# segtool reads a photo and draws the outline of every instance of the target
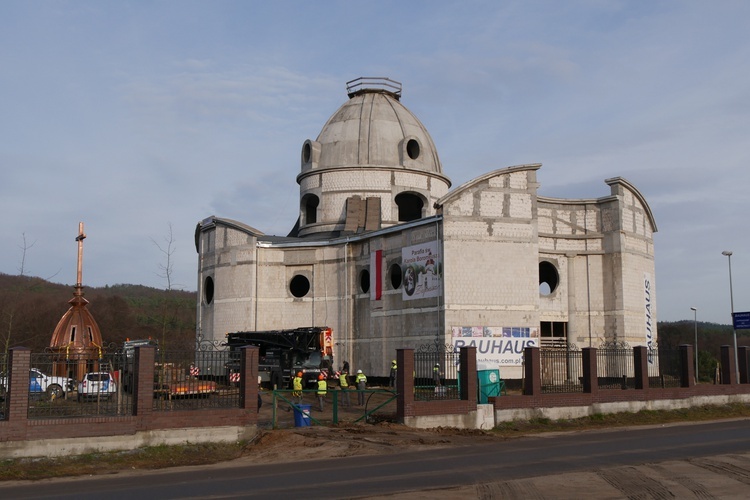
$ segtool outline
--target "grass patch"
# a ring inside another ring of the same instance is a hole
[[[119,452],[91,453],[82,455],[50,458],[26,458],[0,461],[0,480],[30,480],[46,478],[109,474],[129,470],[150,470],[178,466],[201,465],[216,463],[231,460],[241,456],[246,443],[210,443],[167,446],[163,445]]]
[[[567,419],[553,420],[541,418],[524,421],[502,422],[492,431],[497,434],[509,437],[535,433],[570,431],[644,425],[651,425],[691,421],[695,422],[736,418],[750,417],[750,405],[736,403],[726,405],[716,406],[710,405],[674,410],[644,410],[634,413],[597,414],[575,419]]]

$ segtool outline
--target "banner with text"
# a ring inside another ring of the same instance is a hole
[[[477,350],[477,369],[481,370],[512,366],[521,366],[523,362],[523,352],[525,347],[540,347],[539,328],[523,327],[454,327],[452,329],[452,342],[455,349],[466,346],[474,346]]]
[[[403,300],[412,300],[425,298],[441,296],[442,260],[437,241],[431,241],[402,249],[403,288],[402,296]]]

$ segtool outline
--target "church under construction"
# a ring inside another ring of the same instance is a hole
[[[346,360],[369,375],[386,376],[396,349],[429,345],[477,345],[478,368],[500,368],[504,378],[520,378],[523,347],[550,344],[570,349],[626,341],[630,346],[647,345],[656,340],[656,317],[653,234],[657,225],[642,194],[624,178],[605,179],[609,193],[591,199],[563,199],[540,196],[537,177],[541,164],[516,165],[491,171],[453,189],[428,130],[402,103],[402,84],[386,78],[361,78],[347,83],[348,99],[323,126],[316,139],[303,141],[299,158],[299,217],[288,236],[270,236],[242,222],[210,215],[196,226],[196,247],[199,258],[198,337],[203,340],[222,340],[227,332],[318,326],[333,328],[336,368]]]

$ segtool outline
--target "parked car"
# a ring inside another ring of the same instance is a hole
[[[91,398],[110,399],[113,395],[117,393],[117,386],[111,374],[107,372],[94,372],[86,374],[78,384],[78,400],[81,401],[84,399]]]
[[[75,388],[75,382],[71,379],[66,377],[52,376],[46,375],[36,368],[31,368],[29,372],[29,392],[32,394],[46,393],[52,399],[63,397]],[[7,389],[7,375],[3,373],[0,377],[0,399],[4,399]]]

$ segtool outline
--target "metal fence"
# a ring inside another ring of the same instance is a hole
[[[455,400],[460,399],[460,389],[458,380],[460,353],[450,345],[443,346],[428,345],[422,347],[414,353],[414,377],[415,399],[419,401],[442,400]]]
[[[201,367],[214,367],[226,362],[226,352],[209,350],[159,350],[156,355],[154,382],[154,399],[153,410],[161,411],[191,410],[209,408],[240,408],[239,377],[228,377],[224,374],[216,375],[216,369],[208,376]]]
[[[578,350],[573,350],[560,348],[540,349],[541,379],[541,387],[542,393],[574,393],[583,391],[582,380],[583,371],[582,358],[582,352]]]
[[[540,348],[541,379],[542,393],[574,393],[583,391],[583,363],[582,352],[572,345],[567,348]],[[635,362],[633,349],[622,345],[613,345],[597,349],[597,382],[600,390],[612,390],[635,389]],[[648,366],[649,388],[672,388],[681,386],[680,351],[673,349],[656,349],[648,351]]]
[[[56,352],[32,353],[31,360],[28,405],[28,418],[36,419],[102,416],[128,416],[133,414],[134,402],[133,398],[135,373],[137,369],[133,356],[126,356],[121,348],[113,345],[111,349],[102,349],[96,356]],[[226,361],[226,353],[218,351],[157,350],[154,370],[153,393],[153,411],[193,410],[208,408],[240,408],[239,379],[230,380],[225,374],[218,376],[206,376],[201,373],[200,366],[215,366]],[[0,357],[0,419],[5,419],[7,414],[4,384],[7,376],[7,360]]]
[[[633,350],[623,347],[597,348],[597,370],[598,386],[600,390],[608,390],[635,389],[635,381],[634,354]]]
[[[124,358],[121,351],[107,353],[103,352],[95,359],[81,355],[61,353],[32,353],[30,369],[28,419],[38,419],[99,416],[121,416],[132,415],[133,407],[132,397],[123,390],[122,378],[124,371]]]
[[[677,349],[659,349],[657,350],[649,350],[648,355],[648,374],[650,387],[673,388],[677,388],[681,386],[681,376],[680,351]]]

